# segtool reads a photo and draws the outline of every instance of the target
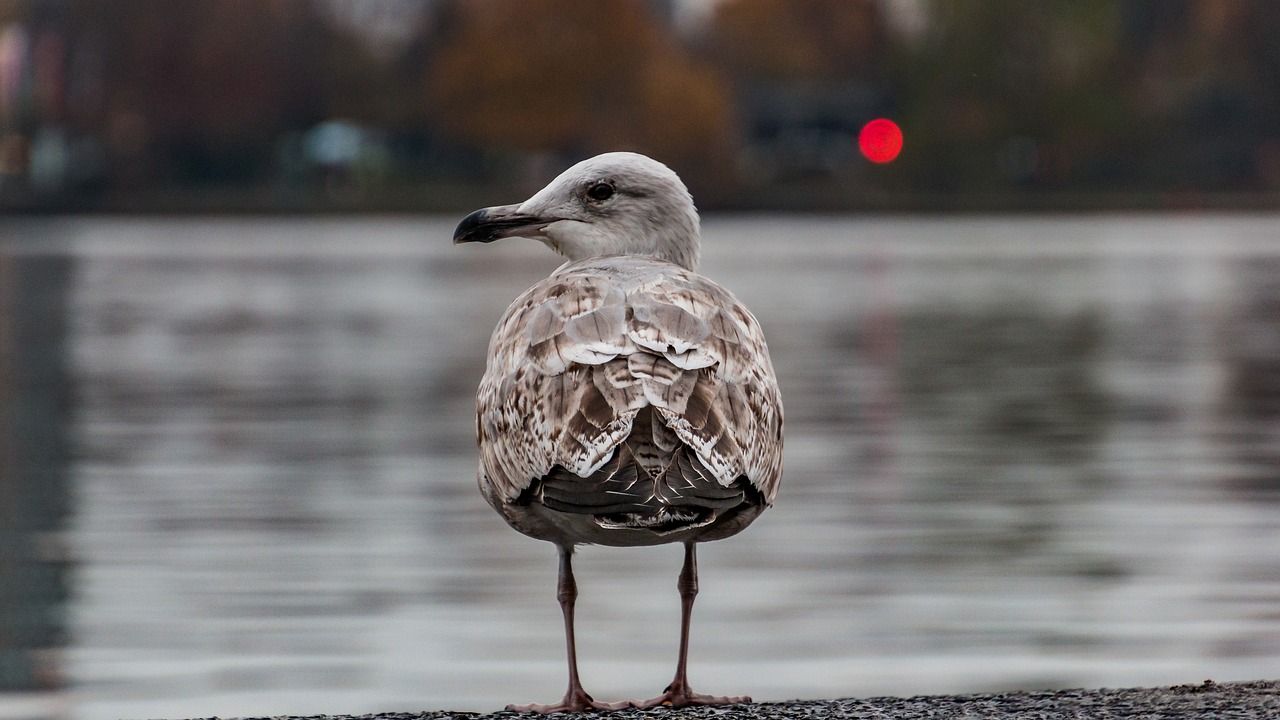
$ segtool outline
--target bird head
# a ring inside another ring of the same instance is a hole
[[[659,162],[638,153],[611,152],[585,160],[564,171],[539,192],[520,204],[482,208],[465,217],[454,232],[454,243],[488,242],[507,237],[528,237],[542,242],[571,261],[610,255],[641,255],[659,258],[696,271],[700,252],[699,218],[688,190],[675,172]]]

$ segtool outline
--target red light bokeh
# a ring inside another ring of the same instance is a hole
[[[877,118],[867,123],[862,129],[858,138],[859,147],[863,155],[873,163],[882,164],[890,162],[897,158],[903,146],[903,135],[897,124],[885,118]]]

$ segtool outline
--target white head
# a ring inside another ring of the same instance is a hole
[[[608,255],[642,255],[656,257],[696,271],[700,252],[699,218],[688,190],[676,174],[665,165],[643,155],[623,151],[599,155],[570,167],[535,195],[520,204],[480,209],[464,218],[455,231],[454,242],[488,242],[505,237],[529,237],[540,241],[572,261]]]

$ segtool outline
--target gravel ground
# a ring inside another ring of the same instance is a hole
[[[630,710],[608,713],[581,713],[575,717],[584,720],[598,716],[610,720],[754,720],[797,719],[955,720],[985,718],[1004,720],[1043,720],[1063,718],[1098,719],[1239,719],[1280,720],[1280,681],[1262,681],[1218,684],[1208,680],[1202,684],[1150,689],[1067,690],[954,696],[888,697],[858,699],[812,700],[750,704],[714,708],[700,707],[677,709]],[[389,713],[359,716],[317,716],[307,720],[499,720],[532,716],[503,711],[489,714],[434,711],[419,713]],[[270,720],[302,720],[287,718],[274,718]]]

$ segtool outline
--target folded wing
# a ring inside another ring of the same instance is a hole
[[[703,277],[661,261],[629,256],[595,259],[568,265],[518,298],[504,314],[491,341],[488,365],[478,393],[478,432],[481,450],[481,481],[488,496],[510,504],[536,485],[545,504],[553,509],[601,515],[650,511],[654,508],[712,508],[739,503],[748,491],[771,504],[781,471],[782,405],[767,349],[757,321],[729,292]]]

